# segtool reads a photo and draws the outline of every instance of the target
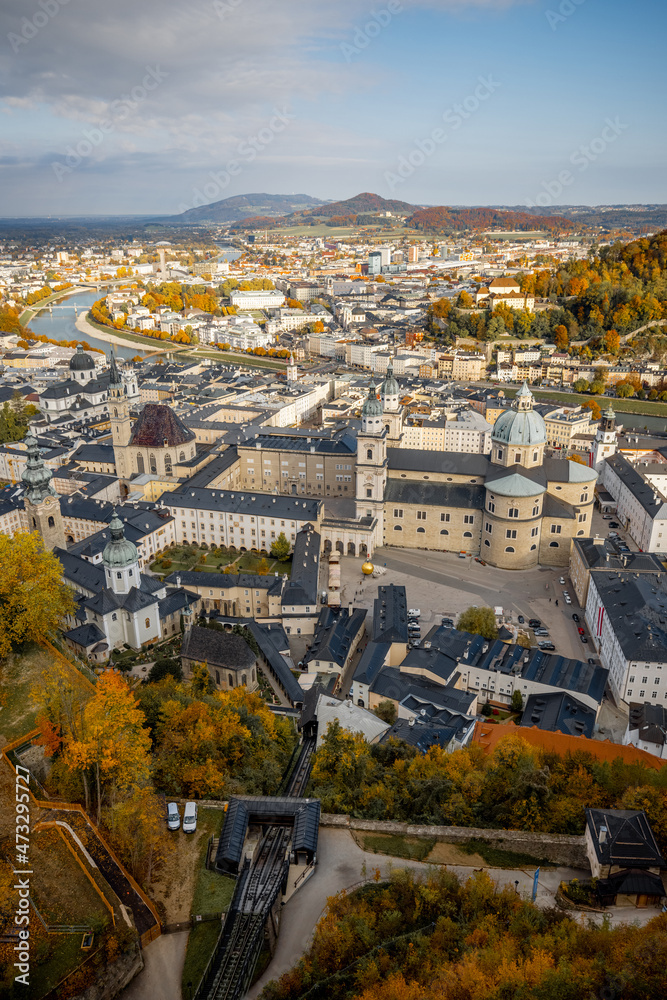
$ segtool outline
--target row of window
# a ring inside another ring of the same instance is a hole
[[[472,532],[468,531],[464,531],[462,537],[465,538],[473,538]],[[394,525],[394,531],[403,531],[403,526],[396,524],[398,525]],[[416,530],[417,533],[425,533],[425,528],[421,527],[417,527]],[[440,532],[441,535],[449,535],[449,531],[446,529],[442,529]]]

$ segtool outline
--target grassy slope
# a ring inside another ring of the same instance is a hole
[[[577,405],[582,405],[591,400],[597,401],[603,411],[610,403],[616,412],[635,413],[663,417],[667,422],[667,403],[634,399],[620,399],[572,393],[564,393],[545,391],[531,387],[531,391],[537,400],[552,401],[564,404]],[[508,398],[514,398],[518,388],[503,388]]]

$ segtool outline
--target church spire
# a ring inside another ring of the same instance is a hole
[[[113,345],[111,345],[109,364],[110,370],[110,385],[122,385],[122,379],[119,371],[117,367]]]
[[[56,491],[51,482],[52,475],[50,470],[48,469],[40,452],[37,440],[30,431],[24,441],[27,453],[27,464],[21,480],[26,484],[26,498],[34,504],[39,504],[48,496],[57,496]]]

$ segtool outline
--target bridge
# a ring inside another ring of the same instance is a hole
[[[238,876],[234,894],[212,956],[195,993],[195,1000],[240,1000],[249,988],[263,943],[268,938],[270,948],[278,936],[281,902],[287,888],[291,863],[307,863],[294,885],[303,880],[316,861],[315,852],[319,822],[319,801],[301,798],[308,784],[317,737],[312,735],[304,740],[296,763],[289,777],[285,797],[240,797],[231,799],[217,848],[215,866],[218,871]],[[251,859],[244,855],[248,826],[260,823],[262,835]]]

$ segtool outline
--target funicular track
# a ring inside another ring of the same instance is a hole
[[[286,885],[289,868],[287,852],[290,839],[290,831],[281,825],[271,825],[266,830],[252,862],[247,860],[238,878],[233,898],[211,960],[195,995],[195,1000],[240,1000],[248,989],[262,945],[266,920],[279,895]],[[288,797],[300,798],[308,783],[316,741],[316,736],[304,741],[298,758],[288,782],[286,793]]]

